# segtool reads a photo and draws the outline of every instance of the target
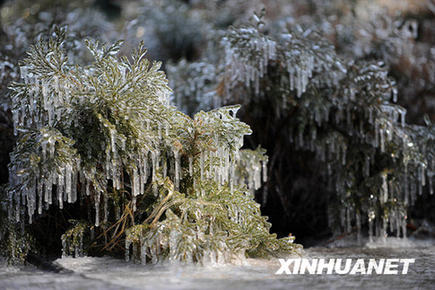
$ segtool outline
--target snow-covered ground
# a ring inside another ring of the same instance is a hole
[[[265,260],[255,259],[250,259],[243,265],[222,265],[206,266],[184,265],[149,265],[143,266],[108,257],[96,258],[87,257],[81,258],[62,258],[55,262],[68,270],[63,273],[45,272],[29,265],[21,268],[13,267],[8,267],[3,260],[0,266],[0,289],[155,289],[287,289],[291,288],[300,289],[348,289],[352,288],[365,289],[433,289],[435,285],[435,242],[428,242],[402,241],[394,239],[389,239],[387,249],[382,242],[373,243],[368,247],[338,247],[330,248],[322,247],[306,249],[305,253],[307,257],[318,258],[365,258],[416,258],[415,263],[411,265],[408,274],[402,275],[274,275],[280,267],[278,259]]]

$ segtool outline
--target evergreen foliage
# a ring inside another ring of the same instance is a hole
[[[334,47],[323,39],[315,30],[303,29],[297,25],[290,29],[286,26],[274,26],[266,27],[261,15],[255,15],[253,24],[232,26],[225,31],[213,54],[221,57],[205,57],[198,62],[189,64],[182,62],[167,69],[179,106],[188,112],[197,101],[198,90],[206,97],[201,105],[225,104],[242,103],[246,109],[243,114],[244,119],[259,120],[256,129],[265,132],[265,136],[260,136],[252,143],[264,145],[272,155],[271,160],[282,160],[288,158],[288,152],[281,151],[279,146],[291,146],[298,151],[312,151],[322,170],[315,173],[324,175],[328,182],[331,199],[329,221],[331,227],[337,231],[351,232],[354,225],[360,239],[362,226],[367,223],[370,240],[374,234],[385,239],[387,231],[406,238],[407,209],[425,189],[433,195],[434,147],[435,130],[427,117],[427,126],[409,125],[405,122],[406,110],[397,104],[397,85],[388,75],[384,62],[357,61],[337,56]],[[287,191],[285,186],[277,190],[280,195]],[[198,68],[204,68],[205,75],[197,73]],[[269,136],[275,136],[272,142],[268,142]]]
[[[107,46],[90,40],[84,41],[94,60],[88,65],[78,65],[69,60],[65,42],[66,32],[57,28],[55,37],[46,41],[42,40],[31,47],[21,66],[22,82],[11,83],[13,117],[17,143],[11,155],[9,188],[7,194],[9,218],[17,224],[27,224],[31,228],[33,222],[52,206],[62,211],[68,203],[79,203],[83,209],[75,217],[83,220],[72,221],[74,226],[62,236],[63,254],[81,256],[88,247],[116,253],[124,240],[126,260],[131,256],[143,262],[163,260],[203,262],[207,260],[223,262],[250,255],[263,255],[275,252],[292,252],[298,249],[292,237],[277,240],[275,235],[269,234],[270,225],[260,214],[259,207],[245,185],[245,179],[250,187],[260,187],[261,171],[267,161],[262,150],[239,153],[245,135],[251,134],[250,127],[236,118],[238,106],[225,107],[206,112],[200,111],[192,119],[169,104],[169,87],[158,62],[150,62],[145,57],[146,51],[141,44],[130,58],[117,56],[122,42]],[[93,210],[84,217],[80,213]],[[236,171],[243,165],[245,172]]]

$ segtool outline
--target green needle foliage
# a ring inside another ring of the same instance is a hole
[[[122,41],[109,46],[90,40],[84,42],[94,60],[87,65],[77,65],[68,55],[65,30],[57,29],[54,37],[31,46],[27,57],[21,64],[22,81],[12,83],[12,110],[17,143],[11,155],[10,179],[4,199],[7,203],[8,223],[12,230],[2,240],[16,239],[14,235],[24,237],[42,226],[45,235],[56,230],[43,222],[46,215],[69,217],[71,226],[62,236],[63,255],[81,256],[86,253],[125,253],[126,259],[139,260],[143,263],[160,261],[227,262],[247,256],[261,256],[282,252],[297,252],[299,248],[290,237],[278,240],[275,235],[269,233],[270,225],[260,214],[259,206],[253,199],[252,190],[260,186],[262,173],[267,161],[264,150],[239,151],[245,135],[251,134],[250,127],[235,116],[240,106],[230,106],[196,114],[191,119],[169,104],[170,89],[158,62],[146,60],[146,51],[142,45],[130,56],[118,56]],[[11,256],[24,258],[25,254],[16,254],[12,246],[6,246]]]

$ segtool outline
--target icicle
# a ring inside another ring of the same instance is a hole
[[[47,142],[43,141],[42,143],[41,141],[42,155],[42,160],[45,161],[46,159],[47,153],[46,155],[47,151]]]
[[[268,162],[264,161],[262,163],[262,171],[263,183],[266,182],[267,182],[267,163]]]
[[[87,178],[86,183],[86,196],[89,196],[90,194],[90,182]]]
[[[116,151],[116,141],[115,130],[111,129],[110,131],[111,147],[112,152],[115,153]]]
[[[382,174],[382,196],[381,198],[383,203],[386,203],[388,200],[388,189],[387,178],[387,174],[383,173],[385,174]]]
[[[181,176],[180,167],[180,158],[178,149],[176,149],[174,150],[175,174],[175,190],[178,191],[179,189],[179,185]]]
[[[234,161],[232,161],[230,168],[230,192],[232,193],[234,192],[234,188],[235,172],[235,168]]]
[[[193,157],[189,156],[189,175],[192,176],[193,176]]]
[[[369,241],[370,243],[373,242],[373,222],[375,218],[375,214],[373,210],[370,210],[368,214],[369,230]]]
[[[393,87],[392,91],[393,99],[393,103],[397,103],[397,99],[398,91],[396,87]]]
[[[130,240],[126,238],[125,241],[125,258],[126,262],[129,262],[130,260],[130,248],[131,242]]]
[[[156,152],[155,151],[151,151],[152,167],[153,165],[152,172],[152,181],[154,182],[156,180],[156,176],[158,168],[158,156]]]
[[[258,189],[261,185],[261,172],[259,167],[258,166],[254,166],[254,172],[253,176],[254,186],[254,190]]]
[[[402,110],[400,113],[401,117],[401,126],[404,127],[405,125],[406,110]]]
[[[71,177],[72,171],[71,173],[72,169],[70,164],[67,164],[65,170],[65,189],[68,203],[72,203],[72,194],[71,196],[72,189],[71,191],[72,183]]]
[[[52,190],[53,176],[50,172],[48,176],[45,180],[45,198],[44,198],[46,203],[51,204],[52,202]]]
[[[100,194],[101,193],[97,192],[95,194],[95,225],[97,228],[100,224],[99,210],[100,200]]]
[[[28,189],[27,194],[27,206],[29,218],[29,224],[32,224],[34,211],[35,210],[36,200],[36,191],[35,187],[32,186],[32,187]],[[37,183],[36,182],[36,177],[35,179],[33,184]]]
[[[43,184],[42,180],[39,180],[38,183],[38,188],[37,192],[38,198],[38,214],[42,214],[43,198]]]
[[[423,165],[421,165],[421,185],[424,186],[426,185],[425,170],[425,166]]]
[[[60,209],[63,209],[63,195],[64,175],[62,174],[63,170],[64,169],[60,169],[61,173],[59,175],[58,173],[57,191],[59,206]]]
[[[132,186],[132,192],[133,196],[136,196],[140,194],[139,189],[139,178],[137,169],[136,166],[133,170]]]

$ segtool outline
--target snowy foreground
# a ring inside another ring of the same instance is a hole
[[[45,272],[30,266],[21,268],[7,267],[3,259],[0,265],[0,289],[276,289],[295,288],[318,289],[350,288],[369,289],[433,289],[435,282],[435,241],[427,242],[404,241],[392,239],[388,241],[390,248],[384,248],[382,243],[373,243],[364,248],[358,247],[336,248],[310,248],[305,251],[307,257],[316,258],[361,258],[365,259],[374,258],[416,258],[415,264],[411,265],[408,274],[402,275],[274,275],[280,265],[278,259],[264,260],[250,259],[243,265],[186,266],[168,265],[153,265],[141,266],[108,257],[96,258],[63,258],[55,261],[67,270],[62,273]]]

